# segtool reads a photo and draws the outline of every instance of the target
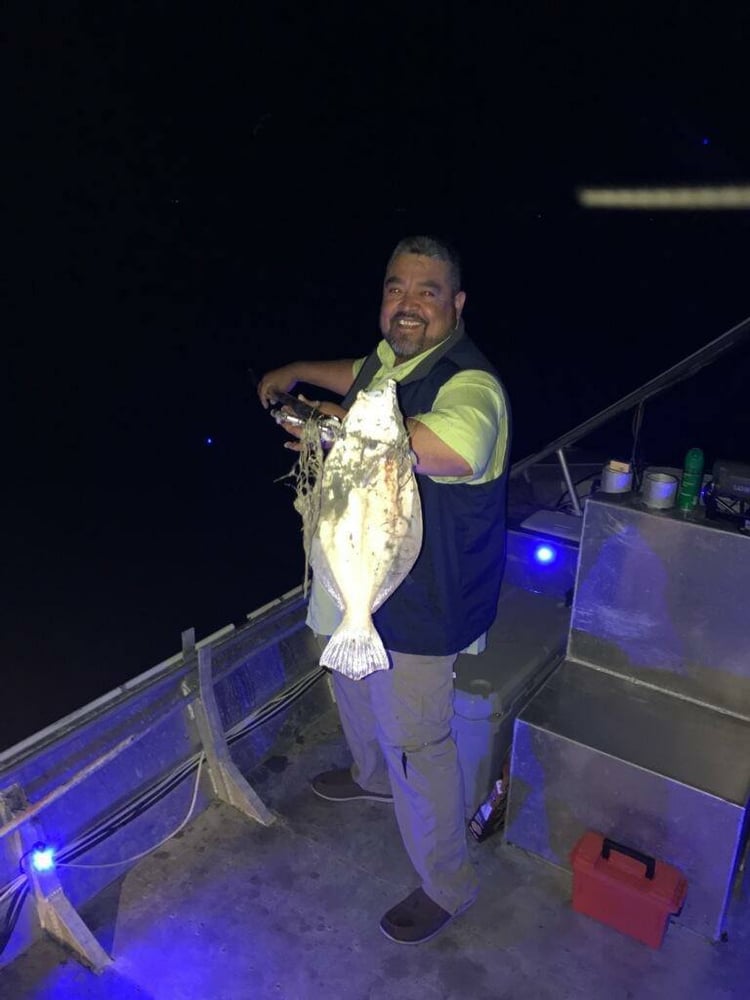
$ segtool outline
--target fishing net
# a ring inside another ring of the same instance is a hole
[[[296,492],[294,507],[301,517],[302,521],[303,545],[305,557],[304,586],[304,595],[307,596],[310,574],[310,549],[320,515],[324,453],[318,421],[314,418],[306,421],[302,428],[298,458],[294,466],[285,478],[291,478]]]

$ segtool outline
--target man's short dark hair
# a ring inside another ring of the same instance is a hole
[[[396,256],[408,253],[412,253],[443,261],[448,264],[453,295],[461,290],[461,264],[459,256],[455,248],[446,241],[432,236],[424,235],[405,237],[398,243],[393,251],[389,260],[389,266]]]

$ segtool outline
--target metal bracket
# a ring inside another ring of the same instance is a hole
[[[578,497],[572,480],[563,448],[558,448],[556,454],[559,462],[574,511],[575,516],[581,517],[583,513],[580,502]]]
[[[28,876],[39,922],[42,929],[66,948],[70,950],[86,965],[98,973],[113,962],[65,894],[55,871],[37,872],[29,865],[22,868]],[[45,841],[43,828],[37,819],[30,819],[9,834],[9,843],[20,864],[36,843]],[[14,785],[0,796],[0,819],[4,822],[12,821],[16,811],[22,811],[28,807],[28,802],[21,786]]]
[[[265,805],[241,773],[232,759],[226,741],[214,693],[212,670],[212,653],[210,645],[197,650],[199,694],[192,706],[196,725],[206,756],[206,762],[214,793],[220,799],[230,804],[249,817],[266,826],[271,825],[276,817]],[[183,633],[183,652],[189,651],[189,634]]]

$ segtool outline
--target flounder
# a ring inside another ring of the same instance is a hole
[[[422,543],[422,513],[408,436],[397,401],[395,380],[388,380],[383,387],[359,392],[323,465],[319,518],[311,544],[310,561],[315,576],[332,597],[344,615],[323,652],[320,662],[355,680],[389,666],[388,655],[372,621],[372,615],[403,581],[418,558]]]

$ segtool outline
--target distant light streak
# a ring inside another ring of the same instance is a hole
[[[721,210],[750,209],[750,185],[654,187],[644,188],[582,188],[577,190],[576,195],[579,204],[587,208],[602,208],[636,210]]]

